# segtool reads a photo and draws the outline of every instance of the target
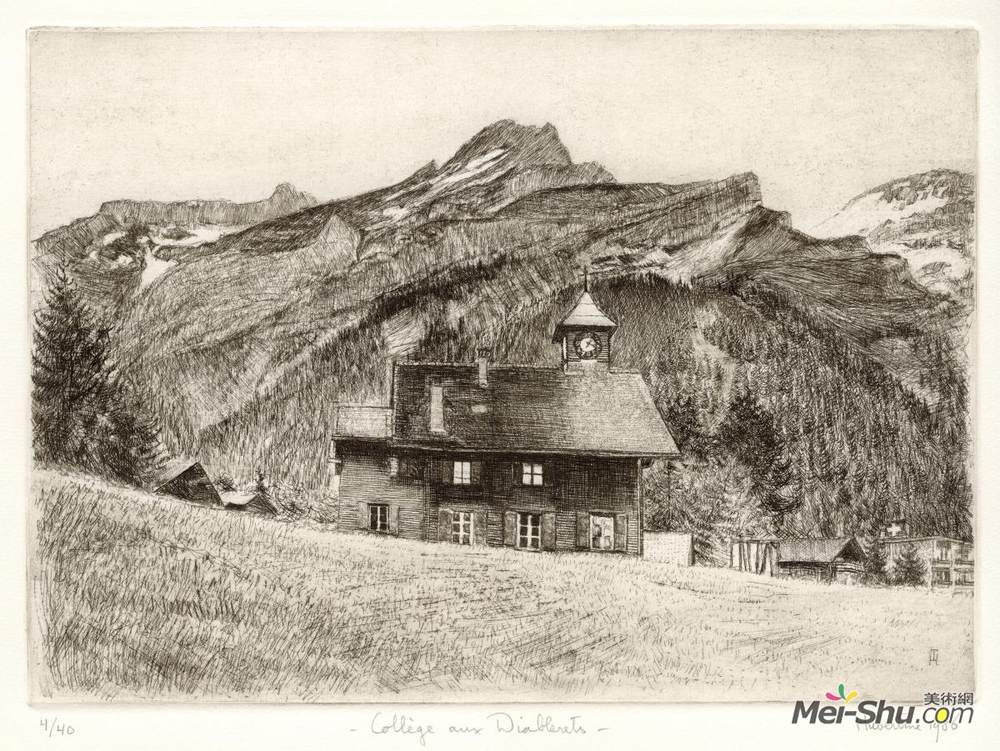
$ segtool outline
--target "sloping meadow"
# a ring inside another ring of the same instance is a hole
[[[922,688],[972,689],[972,598],[938,591],[870,589],[763,578],[721,569],[683,568],[636,559],[590,554],[532,554],[492,548],[470,548],[350,534],[202,507],[113,486],[92,478],[43,469],[35,472],[35,553],[31,567],[33,683],[35,699],[163,700],[261,700],[526,699],[769,700],[820,697],[838,680],[848,678],[865,698],[918,699]],[[927,665],[930,648],[940,651],[937,665]]]

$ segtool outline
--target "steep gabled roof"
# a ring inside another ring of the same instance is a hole
[[[564,372],[561,368],[516,366],[490,366],[485,387],[480,386],[476,364],[398,363],[395,373],[393,443],[433,449],[533,453],[563,453],[629,457],[674,458],[680,454],[640,374],[633,372]],[[432,383],[443,386],[445,433],[431,433],[429,423],[429,388]]]
[[[153,489],[157,489],[168,483],[188,470],[197,465],[202,473],[204,469],[197,460],[186,457],[171,458],[159,469],[155,471],[148,484]]]
[[[862,548],[854,537],[833,538],[783,539],[779,541],[778,552],[778,563],[830,563],[840,558],[851,560],[858,560],[864,556]]]
[[[581,295],[573,309],[568,313],[556,327],[553,337],[553,342],[559,342],[561,338],[560,328],[575,327],[599,330],[615,329],[618,325],[604,313],[596,304],[588,291],[584,291]]]
[[[277,510],[274,504],[262,493],[258,491],[249,492],[233,491],[223,491],[219,494],[224,507],[247,508],[255,508],[272,512],[276,512]]]

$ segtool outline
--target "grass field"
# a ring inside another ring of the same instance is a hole
[[[622,557],[587,554],[531,554],[492,548],[471,549],[344,533],[209,509],[109,485],[92,478],[39,469],[34,476],[34,526],[37,531],[31,568],[32,679],[35,698],[334,700],[394,700],[633,699],[674,701],[816,699],[842,681],[866,698],[921,699],[925,691],[973,689],[972,597],[943,591],[863,588],[764,578],[722,569],[686,568]],[[938,664],[928,664],[929,649],[938,649]]]

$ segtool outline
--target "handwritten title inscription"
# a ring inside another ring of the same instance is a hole
[[[591,730],[586,727],[580,714],[561,718],[540,713],[534,716],[513,715],[506,712],[494,712],[486,715],[481,722],[469,724],[440,722],[433,723],[421,721],[408,714],[386,714],[378,712],[373,715],[368,730],[375,735],[394,735],[411,736],[423,746],[427,745],[428,738],[438,735],[484,736],[494,734],[510,734],[526,736],[539,735],[554,735],[573,736],[608,731],[603,727]]]

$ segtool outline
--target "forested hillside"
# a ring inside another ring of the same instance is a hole
[[[100,305],[112,311],[114,352],[124,378],[157,416],[168,452],[196,455],[212,469],[248,482],[259,471],[313,499],[309,506],[323,519],[329,480],[331,426],[337,401],[384,403],[392,358],[469,360],[483,347],[497,363],[557,364],[550,331],[580,292],[582,268],[591,268],[595,299],[620,324],[613,343],[614,367],[640,370],[684,453],[681,462],[655,467],[647,476],[648,521],[654,528],[694,531],[702,558],[717,556],[726,536],[738,534],[873,534],[884,521],[904,515],[915,533],[971,534],[967,378],[959,303],[915,282],[904,259],[890,253],[874,253],[861,237],[818,239],[794,230],[787,215],[764,207],[757,178],[749,173],[683,185],[621,185],[598,164],[573,164],[552,127],[532,128],[504,120],[480,132],[439,168],[434,162],[393,186],[266,220],[174,257],[171,267],[147,285]]]

